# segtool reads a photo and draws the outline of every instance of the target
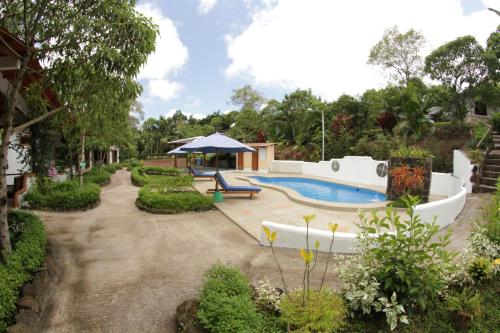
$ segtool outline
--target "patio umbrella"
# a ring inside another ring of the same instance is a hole
[[[210,153],[216,153],[216,169],[218,172],[218,154],[222,152],[223,153],[251,152],[253,152],[256,150],[238,141],[224,135],[220,133],[213,133],[215,134],[196,140],[178,148],[182,151]],[[216,189],[218,189],[218,185],[216,182]]]

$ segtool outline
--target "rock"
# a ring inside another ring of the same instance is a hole
[[[191,299],[184,302],[177,307],[176,311],[177,327],[179,332],[190,333],[205,333],[206,331],[196,325],[194,320],[199,306],[199,301],[196,299]]]
[[[22,295],[25,296],[32,296],[32,297],[36,296],[36,288],[33,284],[29,283],[22,287]]]
[[[30,296],[23,296],[22,298],[18,299],[17,304],[21,309],[30,309],[36,313],[40,313],[40,307],[38,302],[34,297]]]

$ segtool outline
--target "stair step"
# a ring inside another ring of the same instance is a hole
[[[498,179],[500,176],[500,171],[486,171],[486,169],[483,173],[483,177],[486,178],[493,178]]]
[[[480,180],[480,184],[492,186],[496,186],[497,182],[497,178],[481,177]]]
[[[484,171],[487,172],[500,172],[500,164],[496,165],[492,164],[486,164],[484,167]]]
[[[495,186],[481,185],[483,184],[479,185],[480,191],[482,193],[490,193],[496,191],[496,187]]]

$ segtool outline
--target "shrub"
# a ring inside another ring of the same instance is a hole
[[[385,217],[381,218],[374,214],[371,219],[361,215],[361,221],[358,225],[361,231],[360,241],[364,265],[374,268],[373,272],[376,279],[381,285],[382,290],[387,298],[392,297],[393,293],[397,294],[399,303],[410,308],[418,308],[425,310],[427,303],[438,295],[441,290],[446,286],[445,274],[449,273],[443,269],[451,260],[451,256],[444,248],[449,242],[449,234],[444,237],[434,238],[440,227],[434,223],[422,222],[419,216],[414,214],[414,207],[417,199],[409,196],[405,199],[408,207],[406,211],[408,218],[402,218],[389,207]],[[374,233],[379,235],[373,238]]]
[[[492,117],[493,125],[493,130],[496,132],[500,132],[500,112],[495,112]]]
[[[260,281],[260,286],[256,287],[256,291],[255,302],[257,306],[261,311],[270,313],[271,314],[278,314],[280,311],[280,305],[282,292],[278,291],[269,281],[267,278],[263,281]]]
[[[166,168],[151,166],[147,166],[149,167],[142,167],[138,169],[139,173],[141,174],[156,175],[175,176],[179,176],[180,174],[180,169],[176,168]]]
[[[50,184],[44,184],[42,188],[37,184],[28,191],[25,198],[28,201],[31,208],[38,209],[67,210],[77,210],[87,208],[97,203],[100,199],[100,189],[99,185],[92,183],[85,183],[81,188],[77,180],[68,180],[70,181],[58,182],[53,182]]]
[[[485,124],[481,122],[478,122],[473,125],[472,130],[472,135],[471,139],[467,145],[471,148],[475,148],[486,149],[489,145],[491,142],[491,138],[490,136],[486,136],[486,137],[481,143],[480,147],[477,147],[477,146],[483,138],[488,130],[489,129],[488,125]]]
[[[334,332],[344,327],[346,323],[347,311],[342,298],[338,295],[325,288],[318,290],[310,290],[309,297],[309,301],[302,307],[302,291],[298,290],[290,293],[290,298],[284,297],[280,305],[282,312],[283,319],[291,325],[294,332]]]
[[[123,168],[121,164],[109,164],[107,165],[102,166],[103,169],[111,174],[113,174],[117,171]]]
[[[258,313],[256,308],[251,299],[251,289],[248,281],[236,268],[219,264],[215,264],[205,273],[203,285],[200,294],[200,303],[197,317],[200,323],[203,327],[211,332],[224,333],[240,332],[257,333],[261,333],[264,325],[262,316]]]
[[[377,134],[374,139],[369,139],[368,137],[364,137],[358,140],[356,144],[353,148],[353,155],[370,156],[376,160],[388,160],[390,155],[390,151],[396,147],[400,146],[400,140],[396,137],[383,134]]]
[[[106,167],[105,167],[95,166],[97,167],[93,167],[89,172],[84,173],[83,178],[84,182],[89,183],[93,183],[98,184],[101,186],[108,184],[110,181],[111,173],[107,171]]]
[[[46,236],[44,226],[38,217],[30,213],[18,210],[8,212],[9,224],[14,224],[20,226],[19,234],[16,235],[16,241],[13,247],[13,252],[2,265],[0,263],[0,332],[5,331],[12,322],[13,316],[16,310],[16,302],[19,290],[23,285],[31,279],[33,275],[39,268],[43,261],[45,256]]]
[[[146,185],[139,190],[139,196],[137,202],[139,208],[156,213],[173,214],[191,211],[203,211],[213,209],[213,204],[212,199],[194,191],[182,192],[163,191],[158,187]]]
[[[402,147],[398,149],[391,151],[390,155],[391,157],[412,158],[433,158],[432,154],[428,151],[417,147]]]
[[[489,258],[479,257],[472,260],[469,264],[468,268],[468,272],[470,276],[474,281],[478,282],[489,279],[493,276],[494,272],[494,264]]]
[[[377,118],[377,122],[381,129],[386,132],[392,132],[393,128],[397,125],[397,120],[393,112],[387,111],[383,111],[385,112],[381,112]]]
[[[137,160],[136,158],[132,158],[128,160],[121,163],[124,166],[126,166],[128,171],[130,171],[134,169],[134,168],[143,167],[144,163],[145,162],[141,160]]]

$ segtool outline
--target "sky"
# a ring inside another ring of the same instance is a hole
[[[423,34],[427,42],[421,54],[426,56],[435,48],[460,36],[472,35],[483,45],[500,22],[499,16],[487,10],[487,6],[500,10],[500,0],[292,0],[139,0],[136,9],[153,20],[159,27],[160,35],[156,42],[156,49],[137,77],[144,89],[140,99],[147,117],[169,116],[178,108],[185,114],[199,118],[216,111],[227,112],[237,108],[228,102],[234,90],[250,84],[268,98],[282,99],[284,95],[298,89],[311,89],[314,94],[327,101],[332,101],[342,94],[359,95],[369,88],[381,88],[387,84],[389,78],[379,68],[366,64],[370,48],[380,40],[385,30],[396,25],[403,31],[413,28]]]

